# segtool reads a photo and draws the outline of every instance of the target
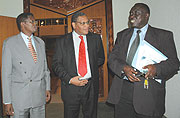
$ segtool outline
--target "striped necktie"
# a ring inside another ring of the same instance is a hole
[[[34,48],[32,44],[31,38],[29,36],[28,41],[29,39],[28,44],[28,48],[32,56],[35,63],[37,62],[37,55]]]

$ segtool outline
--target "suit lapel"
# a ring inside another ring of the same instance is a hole
[[[36,37],[32,37],[34,38],[35,46],[37,55],[37,59],[36,66],[40,61],[38,60],[41,60],[42,56],[43,51],[42,53],[41,51],[41,47],[42,48],[39,41],[38,41]]]
[[[87,34],[89,35],[86,35],[87,43],[87,47],[89,59],[90,68],[93,69],[91,64],[93,63],[93,58],[92,60],[93,56],[93,49],[92,48],[94,43],[95,46],[95,44],[92,39],[93,38],[91,34]],[[91,40],[91,41],[90,42],[90,40]]]
[[[153,46],[158,49],[159,45],[158,47],[159,44],[157,43],[158,39],[157,40],[155,34],[156,34],[152,28],[153,27],[149,26],[147,31],[146,34],[145,39],[143,40],[145,40]]]
[[[17,37],[17,42],[16,43],[18,44],[17,48],[19,49],[17,49],[20,54],[21,58],[29,63],[32,63],[33,65],[33,59],[31,54],[24,41],[21,35],[19,33]]]
[[[128,33],[124,35],[126,35],[126,38],[124,38],[124,42],[120,45],[125,45],[121,47],[126,47],[124,49],[126,57],[124,58],[126,59],[129,45],[132,35],[134,30],[132,28],[128,30],[131,30],[125,33]]]
[[[77,72],[77,65],[75,59],[76,61],[75,54],[74,45],[72,33],[71,33],[69,34],[68,34],[65,40],[67,44],[67,47],[66,47],[69,52],[68,51],[69,54],[70,59],[71,57],[72,66],[71,64],[73,71],[74,69],[76,74]]]

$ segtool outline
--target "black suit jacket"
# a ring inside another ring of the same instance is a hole
[[[72,33],[68,33],[56,42],[57,46],[56,47],[52,65],[53,70],[57,76],[61,79],[61,94],[63,101],[70,101],[74,98],[73,97],[71,93],[75,92],[75,90],[79,87],[72,85],[69,84],[70,79],[76,76],[78,76],[75,58],[75,53],[74,49],[73,38]],[[96,94],[97,95],[98,94],[99,82],[99,73],[98,68],[103,64],[105,59],[103,46],[102,41],[100,35],[92,33],[89,32],[86,36],[87,38],[87,44],[89,59],[90,66],[91,72],[92,77],[91,80],[94,84],[94,91]]]
[[[179,65],[180,65],[179,61],[177,57],[177,54],[173,38],[173,34],[172,32],[156,28],[149,26],[147,31],[146,33],[145,40],[148,42],[169,58],[165,61],[161,61],[160,63],[155,64],[156,69],[157,73],[157,77],[155,78],[159,78],[163,79],[161,84],[154,80],[153,79],[149,80],[149,89],[145,90],[143,85],[144,83],[144,78],[139,78],[143,81],[139,82],[135,82],[134,84],[133,103],[135,109],[137,113],[146,115],[151,116],[159,116],[165,113],[165,84],[166,80],[170,79],[172,76],[176,74],[179,69]],[[119,102],[121,94],[121,90],[123,85],[123,78],[122,74],[123,68],[126,64],[127,66],[126,59],[127,53],[130,40],[133,33],[133,29],[132,28],[128,28],[118,33],[117,36],[116,43],[109,57],[108,61],[108,65],[109,67],[115,75],[109,94],[107,101],[111,103],[116,104]]]

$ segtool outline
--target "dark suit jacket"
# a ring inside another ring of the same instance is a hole
[[[61,39],[57,40],[57,46],[55,52],[55,54],[53,58],[53,62],[52,67],[55,73],[61,80],[61,94],[63,101],[71,101],[73,97],[72,95],[76,90],[79,87],[72,85],[69,84],[70,79],[76,76],[78,76],[77,71],[76,63],[75,58],[75,54],[73,40],[72,33],[69,33],[62,37]],[[96,94],[97,95],[98,94],[99,80],[99,72],[98,70],[99,66],[103,64],[105,59],[103,46],[102,41],[100,35],[92,33],[89,32],[86,36],[87,36],[87,45],[89,57],[89,60],[91,72],[92,77],[91,80],[94,84],[94,91]]]
[[[159,116],[165,113],[165,84],[166,80],[170,79],[172,76],[176,74],[179,69],[179,65],[180,65],[179,61],[177,57],[177,54],[173,38],[173,34],[172,32],[156,28],[149,26],[147,31],[146,33],[145,40],[148,42],[169,58],[165,61],[161,61],[160,63],[155,64],[156,69],[157,73],[157,78],[161,78],[162,79],[162,83],[161,84],[154,80],[153,79],[149,80],[149,89],[146,91],[143,87],[144,82],[144,78],[139,78],[143,81],[139,82],[135,82],[134,85],[133,101],[134,107],[137,113],[146,115],[151,116]],[[107,101],[111,103],[116,104],[119,102],[121,95],[121,91],[123,84],[123,78],[122,74],[123,68],[126,64],[127,66],[126,60],[127,52],[130,40],[133,33],[133,29],[132,28],[128,28],[118,33],[117,36],[116,43],[110,55],[108,60],[108,64],[109,68],[113,71],[115,75],[109,94]]]

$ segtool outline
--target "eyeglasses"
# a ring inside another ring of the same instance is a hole
[[[90,22],[88,21],[86,22],[76,22],[79,23],[81,25],[85,25],[85,24],[89,25]]]
[[[23,22],[28,22],[32,24],[36,24],[34,25],[38,24],[38,21],[32,20],[34,21],[25,21]]]

